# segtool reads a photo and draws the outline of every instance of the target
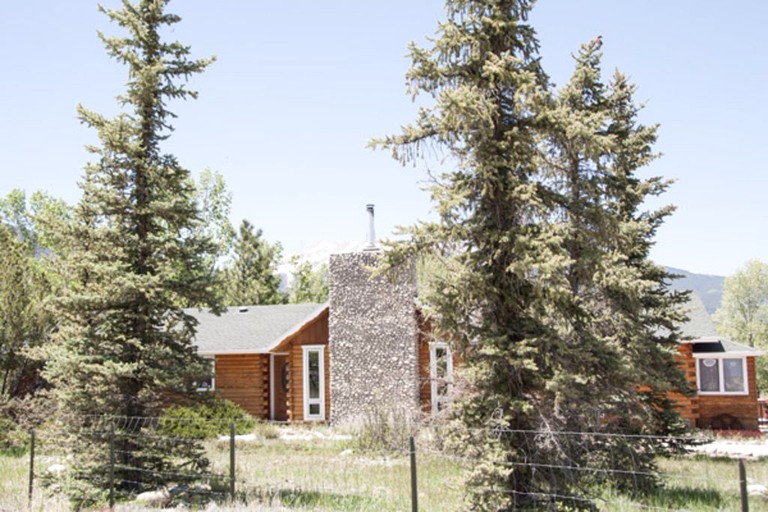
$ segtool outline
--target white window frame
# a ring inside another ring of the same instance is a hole
[[[325,345],[302,345],[303,356],[302,360],[303,372],[303,397],[304,421],[325,421],[325,361],[324,359]],[[313,351],[318,351],[319,387],[319,398],[313,399],[309,398],[309,353]],[[310,405],[319,404],[319,414],[310,414]]]
[[[216,387],[216,381],[215,377],[216,373],[215,371],[216,363],[215,355],[214,357],[202,356],[203,360],[210,361],[211,365],[211,384],[210,388],[204,387],[197,387],[196,390],[198,392],[211,392],[215,391]]]
[[[453,389],[453,359],[452,352],[448,343],[444,342],[430,342],[429,347],[430,359],[429,363],[430,373],[430,385],[431,411],[433,415],[440,413],[439,406],[440,397],[438,393],[439,385],[439,381],[437,373],[437,349],[444,349],[446,352],[446,373],[445,380],[447,384],[446,396],[442,398],[442,403],[449,404]]]
[[[696,369],[697,391],[699,395],[731,395],[742,396],[749,395],[749,378],[747,360],[748,357],[734,354],[713,354],[703,353],[694,355],[696,362]],[[742,372],[744,379],[743,387],[742,391],[725,391],[724,366],[723,359],[740,359],[742,364]],[[714,359],[718,360],[719,391],[701,391],[701,379],[700,364],[703,359]]]

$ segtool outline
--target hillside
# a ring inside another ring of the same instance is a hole
[[[719,276],[704,274],[697,274],[681,269],[669,267],[668,266],[667,271],[683,276],[673,282],[671,288],[678,290],[693,290],[700,296],[709,314],[713,314],[719,306],[722,297],[724,280],[724,276]]]

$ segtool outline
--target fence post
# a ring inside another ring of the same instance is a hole
[[[115,500],[114,469],[115,471],[115,440],[114,423],[110,423],[109,453],[109,509],[110,511],[114,510]]]
[[[29,479],[28,497],[30,509],[32,504],[33,498],[34,472],[35,450],[35,432],[34,428],[30,428],[30,456]]]
[[[743,459],[739,459],[738,465],[739,469],[740,492],[741,498],[741,512],[748,512],[749,508],[748,502],[747,485],[746,470],[745,465]]]
[[[417,477],[416,453],[414,437],[410,436],[410,458],[411,480],[411,508],[412,512],[418,512],[418,500]]]
[[[235,426],[233,421],[230,425],[230,493],[231,499],[234,503],[235,497]]]

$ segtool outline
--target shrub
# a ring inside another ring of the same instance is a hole
[[[393,453],[391,452],[404,453],[409,450],[409,438],[415,434],[418,421],[416,414],[409,410],[397,408],[387,409],[379,407],[372,407],[367,410],[362,419],[362,423],[354,434],[354,446],[361,451]]]
[[[0,417],[0,453],[5,453],[11,455],[18,455],[26,451],[29,443],[29,435],[13,421],[6,418]]]
[[[262,438],[267,440],[274,439],[278,439],[280,436],[280,432],[278,428],[274,424],[268,423],[259,423],[256,429],[256,433]]]
[[[256,423],[255,419],[235,403],[227,400],[214,399],[210,401],[192,406],[172,406],[166,410],[160,420],[160,431],[164,435],[197,439],[203,439],[230,434],[230,424],[234,424],[236,434],[246,434],[253,430]]]
[[[4,418],[12,420],[20,428],[26,430],[39,427],[56,416],[57,412],[56,402],[46,392],[39,392],[37,395],[20,398],[15,398],[4,400],[0,400],[0,418]]]

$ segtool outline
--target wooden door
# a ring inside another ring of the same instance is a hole
[[[273,355],[273,373],[271,378],[272,394],[274,401],[274,414],[272,419],[276,421],[288,421],[287,407],[288,389],[290,378],[290,374],[289,359],[287,355]]]

